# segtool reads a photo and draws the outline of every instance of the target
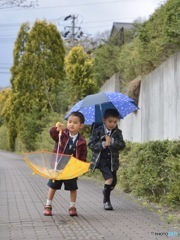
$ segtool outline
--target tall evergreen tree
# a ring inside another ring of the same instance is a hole
[[[67,80],[69,84],[70,94],[69,98],[70,100],[71,105],[72,104],[89,94],[92,94],[97,91],[97,85],[93,77],[93,69],[94,59],[89,55],[85,52],[81,46],[76,46],[71,49],[65,60],[65,65]]]
[[[35,147],[34,142],[35,144],[36,135],[40,132],[45,124],[44,120],[49,113],[53,111],[58,111],[59,107],[59,103],[57,101],[58,97],[57,97],[61,90],[61,85],[63,84],[64,76],[64,62],[65,50],[61,36],[54,24],[49,24],[45,21],[36,21],[34,25],[30,31],[23,31],[26,29],[21,27],[14,49],[14,64],[12,70],[12,77],[11,81],[12,85],[12,98],[10,111],[7,119],[8,125],[14,120],[15,131],[27,150],[33,150]],[[12,139],[11,150],[14,150],[15,139]]]
[[[5,106],[4,105],[3,115],[5,122],[7,126],[8,136],[8,145],[9,150],[14,150],[15,148],[15,142],[17,135],[18,132],[17,127],[17,121],[19,114],[21,110],[22,101],[20,101],[19,96],[19,89],[22,88],[18,85],[19,83],[18,82],[20,71],[21,58],[25,52],[25,49],[27,41],[28,36],[28,32],[30,28],[28,23],[23,23],[19,31],[17,39],[16,39],[14,48],[13,53],[13,58],[14,62],[12,67],[11,70],[12,76],[10,81],[12,86],[11,93],[9,96]]]

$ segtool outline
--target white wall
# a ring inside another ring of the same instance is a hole
[[[176,139],[180,139],[180,52],[178,52],[152,72],[146,76],[142,78],[140,92],[139,101],[138,105],[140,109],[136,113],[132,113],[120,121],[119,127],[123,131],[123,135],[125,140],[129,140],[135,142],[146,142],[152,140]],[[112,86],[112,82],[108,82]],[[109,91],[107,87],[105,91]]]
[[[111,78],[104,83],[100,90],[101,92],[106,91],[110,91],[119,92],[120,90],[120,81],[117,74],[114,74]]]

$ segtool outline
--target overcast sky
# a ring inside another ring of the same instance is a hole
[[[102,32],[106,30],[111,30],[113,22],[131,22],[140,17],[143,19],[148,19],[149,17],[162,2],[162,0],[85,0],[38,0],[40,6],[30,9],[19,9],[15,8],[5,9],[0,9],[0,80],[0,87],[4,87],[10,85],[10,73],[9,69],[12,65],[13,61],[13,50],[14,42],[16,38],[21,24],[24,22],[28,21],[33,24],[34,21],[38,19],[42,20],[43,19],[54,22],[58,26],[59,31],[63,31],[66,24],[70,25],[70,22],[64,20],[65,17],[71,14],[78,16],[76,23],[82,30],[86,34],[90,34],[90,36],[94,36],[98,32]]]

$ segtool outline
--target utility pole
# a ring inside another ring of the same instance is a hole
[[[74,15],[69,15],[64,18],[64,21],[71,20],[71,25],[65,26],[64,29],[63,37],[66,39],[71,39],[73,42],[79,38],[81,38],[83,36],[83,32],[81,31],[81,27],[76,25],[76,21],[78,21],[78,17],[80,16],[76,15],[72,14]]]
[[[72,15],[72,38],[74,42],[75,38],[75,27],[76,29],[75,22],[75,15]]]

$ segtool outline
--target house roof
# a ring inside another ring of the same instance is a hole
[[[114,21],[113,26],[111,30],[110,36],[111,36],[115,33],[119,32],[122,28],[126,29],[130,29],[133,28],[133,24],[131,23],[116,22],[115,23]]]

